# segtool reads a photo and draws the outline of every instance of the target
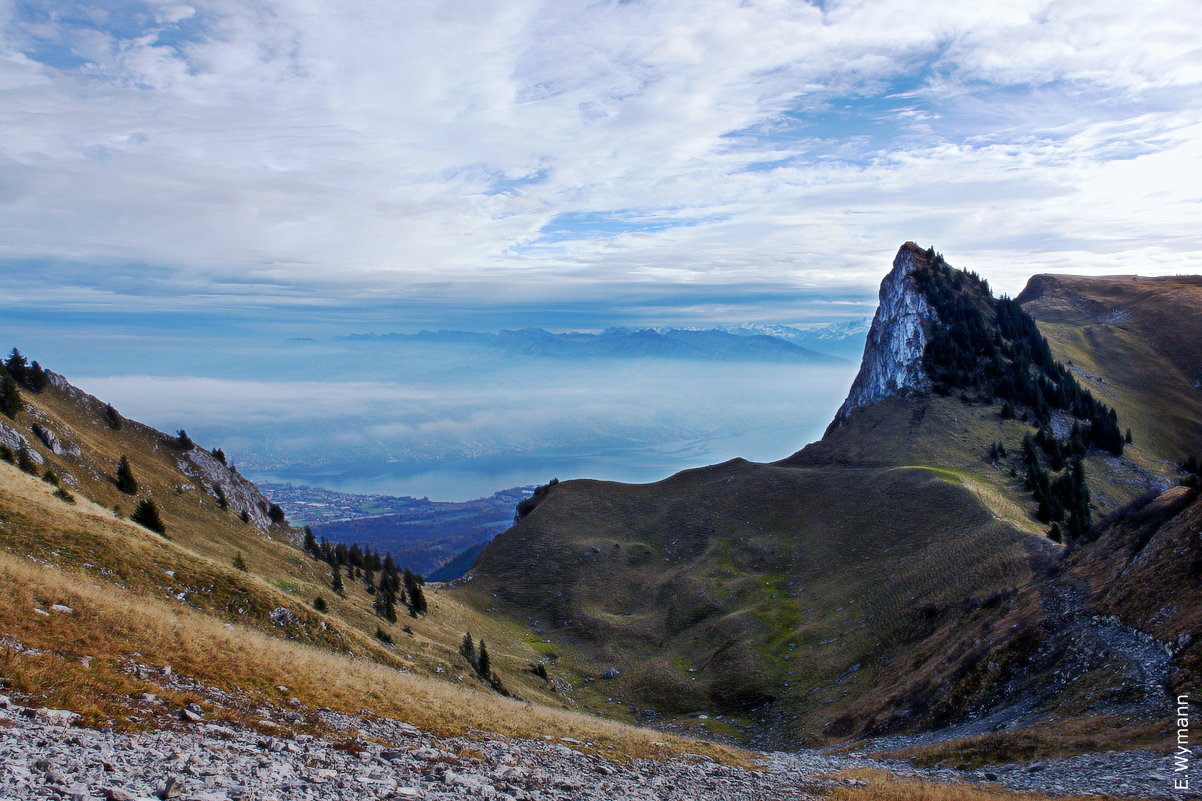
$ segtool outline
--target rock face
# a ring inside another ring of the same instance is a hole
[[[923,394],[930,390],[930,382],[921,362],[928,339],[927,327],[938,322],[936,314],[913,280],[911,273],[927,260],[927,254],[912,242],[907,242],[900,249],[894,261],[892,270],[882,282],[879,293],[879,305],[873,320],[866,344],[860,370],[846,399],[832,422],[832,429],[846,424],[853,410],[895,395]]]
[[[272,525],[269,514],[270,503],[253,483],[222,462],[209,452],[199,447],[194,447],[186,452],[178,461],[178,466],[182,473],[197,481],[210,496],[218,498],[218,486],[230,509],[240,515],[245,514],[250,522],[264,532]]]
[[[38,465],[43,464],[44,460],[40,453],[30,445],[29,441],[17,430],[1,422],[0,423],[0,444],[4,444],[14,452],[18,451],[20,447],[24,446],[33,462]]]
[[[32,433],[36,435],[43,443],[48,448],[57,455],[62,455],[79,456],[81,452],[78,446],[57,436],[53,431],[39,424],[35,423],[31,429]]]

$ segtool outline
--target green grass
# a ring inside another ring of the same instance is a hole
[[[958,469],[761,466],[739,461],[682,474],[654,485],[624,485],[587,481],[561,483],[538,509],[484,553],[474,581],[453,591],[468,602],[497,604],[518,619],[534,619],[562,655],[560,668],[573,674],[577,700],[601,708],[606,697],[619,697],[624,705],[660,709],[680,718],[700,714],[754,717],[753,709],[772,696],[791,719],[776,730],[784,740],[825,740],[823,730],[850,696],[871,686],[882,646],[903,647],[916,608],[924,604],[950,605],[971,592],[1000,591],[1030,578],[1024,534],[996,518],[964,484],[977,478]],[[610,665],[622,671],[614,680],[597,680]]]

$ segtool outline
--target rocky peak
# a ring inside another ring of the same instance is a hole
[[[891,271],[882,282],[879,293],[879,304],[869,332],[859,372],[846,399],[832,422],[832,428],[846,424],[853,410],[895,395],[921,394],[930,391],[930,379],[923,366],[923,354],[928,341],[928,325],[938,321],[936,313],[913,279],[914,270],[928,262],[928,253],[912,242],[906,242],[898,251]]]

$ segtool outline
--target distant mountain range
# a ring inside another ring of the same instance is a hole
[[[694,328],[641,328],[613,327],[598,333],[569,332],[555,333],[539,328],[504,330],[494,333],[445,330],[413,333],[353,334],[338,339],[361,344],[400,344],[421,343],[470,346],[522,356],[582,359],[668,358],[673,359],[835,364],[859,357],[867,331],[867,320],[832,324],[805,329],[780,325],[744,324],[706,329]]]

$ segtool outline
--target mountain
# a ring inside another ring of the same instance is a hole
[[[553,682],[530,671],[544,656],[513,624],[463,605],[435,585],[424,587],[425,609],[391,620],[375,610],[385,573],[377,568],[373,580],[351,563],[339,566],[343,592],[334,590],[331,567],[300,547],[305,533],[288,525],[280,510],[224,460],[220,449],[204,450],[183,433],[168,435],[132,420],[55,374],[14,355],[0,369],[4,416],[0,418],[0,660],[0,756],[5,752],[6,709],[66,709],[61,718],[121,732],[199,725],[232,726],[273,737],[316,735],[340,742],[347,737],[336,718],[366,710],[448,735],[480,729],[508,735],[577,734],[606,749],[625,754],[707,749],[668,738],[614,729],[565,710],[572,705]],[[466,634],[488,645],[491,668],[479,676],[460,651]],[[144,502],[153,502],[158,522],[133,513]],[[11,777],[0,758],[0,783]]]
[[[335,569],[221,453],[137,423],[14,352],[0,377],[0,780],[15,797],[172,795],[219,787],[232,796],[593,798],[704,797],[774,801],[832,791],[845,800],[999,797],[960,786],[935,790],[882,775],[884,770],[946,782],[1004,782],[1006,787],[1167,798],[1159,753],[1175,737],[1173,712],[1202,677],[1198,475],[1180,471],[1169,453],[1199,451],[1190,429],[1145,440],[1158,393],[1175,393],[1192,351],[1167,338],[1141,350],[1140,328],[1159,316],[1155,292],[1138,295],[1142,320],[1054,322],[1051,291],[1020,302],[993,298],[985,281],[908,242],[887,275],[853,389],[823,439],[772,465],[735,459],[644,485],[555,480],[518,504],[517,523],[490,543],[457,587],[426,585],[408,618],[380,612],[382,567],[355,548]],[[828,745],[905,757],[906,763],[818,753],[757,755],[595,719],[601,715],[756,745]],[[1105,303],[1106,283],[1076,282],[1073,304]],[[1181,301],[1172,325],[1195,331],[1198,309]],[[1111,348],[1112,372],[1095,371],[1094,340]],[[404,590],[412,603],[423,584],[411,577]]]
[[[715,328],[706,330],[667,328],[654,329],[610,328],[598,334],[574,332],[552,333],[540,328],[527,328],[516,330],[503,330],[494,334],[451,331],[423,331],[416,334],[350,335],[344,339],[357,343],[380,346],[409,343],[469,345],[515,356],[573,359],[640,359],[644,358],[798,363],[803,364],[837,364],[843,361],[842,357],[814,350],[783,337],[746,331],[732,332]]]
[[[1116,408],[1121,418],[1129,420],[1135,440],[1161,460],[1177,462],[1200,453],[1202,440],[1202,336],[1202,276],[1141,277],[1090,277],[1035,275],[1016,299],[1037,321],[1058,357],[1070,365],[1078,379],[1100,398]]]
[[[1067,575],[1066,542],[1090,572],[1086,554],[1102,553],[1118,534],[1093,524],[1173,485],[1181,474],[1139,441],[1124,442],[1128,420],[1087,388],[1017,301],[994,297],[979,276],[951,268],[939,254],[907,242],[884,281],[858,378],[824,438],[778,463],[756,464],[738,460],[682,473],[649,486],[573,480],[546,487],[519,510],[520,520],[485,548],[466,581],[453,591],[467,603],[501,610],[556,654],[555,665],[580,699],[610,715],[731,737],[757,745],[828,744],[854,738],[937,731],[941,740],[1014,727],[1047,749],[1084,748],[1089,730],[1110,748],[1147,744],[1164,725],[1150,710],[1167,702],[1164,684],[1126,686],[1155,636],[1135,627],[1088,642],[1099,647],[1077,661],[1093,683],[1069,687],[1057,677],[1057,660],[1091,624],[1081,611],[1094,597]],[[1100,722],[1101,712],[1134,728],[1126,741]],[[1199,599],[1188,593],[1173,621],[1191,620]],[[1053,714],[1063,722],[1061,740],[1040,724]],[[1171,667],[1189,673],[1192,656],[1182,655]]]
[[[792,326],[765,324],[744,324],[722,327],[724,331],[740,336],[769,336],[787,341],[804,348],[850,360],[856,360],[862,352],[866,336],[870,328],[871,318],[806,326]]]

